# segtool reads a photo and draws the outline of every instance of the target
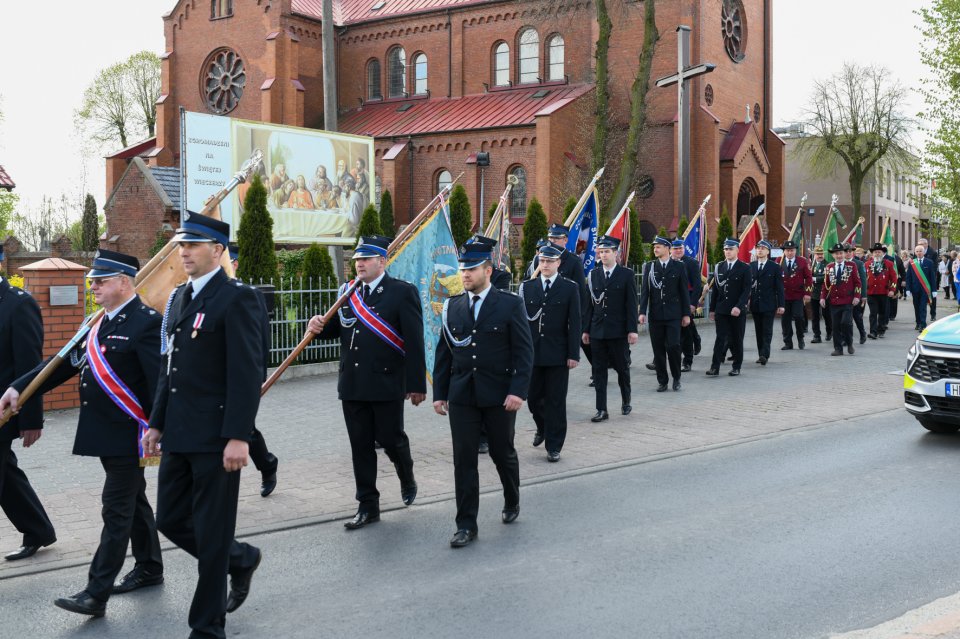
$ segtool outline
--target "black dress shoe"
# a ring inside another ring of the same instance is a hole
[[[622,415],[626,416],[630,414],[632,410],[632,406],[629,404],[623,404],[622,407]]]
[[[344,527],[350,530],[354,530],[359,529],[369,524],[380,521],[380,517],[379,513],[375,514],[371,514],[363,511],[358,511],[352,520],[344,523]]]
[[[456,531],[450,541],[450,546],[456,548],[465,547],[477,538],[477,532],[464,529],[461,529]]]
[[[791,350],[793,349],[793,345],[791,344],[784,344],[784,346],[782,346],[780,350]]]
[[[478,447],[478,454],[488,454],[489,452],[489,443],[487,442],[480,442],[480,443]]]
[[[680,391],[682,387],[680,381],[678,380],[674,380],[673,383],[672,387],[673,391]]]
[[[40,548],[48,546],[56,542],[55,538],[54,540],[48,543],[36,545],[22,545],[19,549],[4,556],[4,560],[13,561],[29,558],[33,556],[38,552]]]
[[[709,368],[705,373],[706,376],[716,376],[720,375],[718,370],[714,368]]]
[[[112,588],[112,594],[124,594],[140,588],[162,584],[164,581],[163,573],[151,574],[138,567],[135,567],[120,579]]]
[[[728,376],[739,376],[740,374],[740,369],[733,369],[728,372]]]
[[[694,346],[694,355],[699,355],[701,351],[701,342],[697,341]]]
[[[886,337],[885,336],[885,332],[879,332],[877,336],[877,337],[882,338]]]
[[[870,339],[874,339],[874,340],[878,338],[878,335],[874,333],[870,333],[866,336]]]
[[[591,380],[588,385],[588,387],[595,387],[595,382]]]
[[[253,575],[257,569],[262,559],[262,552],[258,551],[258,556],[252,567],[235,575],[231,575],[230,584],[230,588],[226,608],[226,612],[231,613],[238,609],[244,602],[249,593]]]
[[[598,410],[597,412],[591,419],[592,422],[599,422],[607,420],[610,416],[606,410]]]
[[[655,371],[656,369],[656,367],[654,363],[648,363],[645,365],[648,370]]]
[[[811,340],[811,344],[817,344],[822,343],[822,341],[820,337],[815,337]]]
[[[264,473],[262,476],[261,490],[260,491],[261,497],[267,497],[273,492],[277,484],[277,473],[275,471],[271,473]]]
[[[547,457],[548,461],[551,462],[555,462],[559,461],[560,457],[560,452],[549,452],[548,450]]]
[[[682,364],[681,368],[681,372],[690,372],[692,369],[692,365],[690,364]]]
[[[513,507],[504,507],[501,514],[503,524],[509,524],[513,522],[518,518],[520,510],[518,505]],[[559,459],[559,453],[557,453],[557,459]]]
[[[803,339],[804,338],[798,338],[798,346],[800,350],[804,350],[805,348],[805,343]]]
[[[831,352],[831,356],[842,356],[843,354],[842,348],[841,350],[839,350],[835,349],[835,350]]]
[[[860,336],[860,340],[859,342],[861,345],[867,342],[867,337],[865,334]]]
[[[661,383],[663,384],[659,384],[657,388],[657,392],[664,392],[668,389],[668,385],[665,383]]]
[[[828,332],[825,337],[825,341],[829,341],[828,342],[832,339],[832,333],[830,332]]]
[[[538,447],[543,443],[544,439],[544,435],[540,432],[536,432],[533,439],[532,444],[534,447]]]
[[[418,484],[412,480],[401,484],[401,495],[403,503],[407,506],[409,506],[413,504],[417,495],[418,489]]]
[[[95,617],[103,617],[106,611],[106,602],[96,599],[86,591],[82,591],[70,597],[59,598],[54,601],[54,605],[68,611],[88,615]]]
[[[727,361],[732,361],[734,360],[734,356],[733,355],[729,355],[726,360]]]
[[[768,360],[768,358],[764,356],[760,356],[756,362],[762,365],[765,366]]]
[[[853,355],[855,351],[855,349],[853,345],[852,344],[848,344],[847,346],[847,350],[848,354]]]

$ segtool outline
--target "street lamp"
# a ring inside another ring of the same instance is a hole
[[[484,227],[484,217],[485,213],[484,204],[484,169],[490,165],[490,156],[489,152],[478,152],[476,155],[476,164],[480,169],[481,183],[479,205],[479,232],[483,233]]]

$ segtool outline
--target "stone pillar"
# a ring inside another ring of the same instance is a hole
[[[59,258],[49,258],[22,267],[25,286],[40,306],[44,327],[43,359],[54,356],[76,332],[84,318],[84,280],[87,267]],[[76,377],[44,395],[44,410],[68,409],[79,407],[78,382]],[[51,301],[51,286],[56,290]]]

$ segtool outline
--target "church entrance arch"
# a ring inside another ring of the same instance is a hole
[[[764,196],[761,192],[754,178],[748,177],[740,185],[737,198],[736,217],[737,227],[739,230],[741,220],[745,217],[749,220],[764,201]]]

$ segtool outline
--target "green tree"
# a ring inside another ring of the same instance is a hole
[[[630,243],[628,263],[638,269],[644,262],[644,253],[640,225],[639,214],[635,209],[631,208],[630,213]]]
[[[251,283],[278,283],[279,279],[273,234],[273,221],[267,209],[267,191],[258,174],[254,176],[244,200],[244,209],[237,232],[239,255],[238,278]]]
[[[393,236],[395,232],[395,222],[392,199],[392,196],[389,190],[385,190],[381,197],[379,214],[380,222],[380,226],[383,232],[389,236]]]
[[[686,216],[681,216],[678,224],[677,237],[681,239],[689,224],[689,222]]]
[[[709,238],[705,238],[704,243],[704,251],[703,255],[706,260],[710,266],[715,263],[713,260],[714,255],[713,252],[713,244]]]
[[[88,131],[93,140],[101,144],[118,144],[122,147],[128,147],[132,135],[151,137],[155,136],[156,112],[156,102],[160,94],[160,59],[153,52],[141,51],[122,62],[116,63],[102,70],[84,92],[81,105],[74,115],[80,127]]]
[[[373,205],[369,203],[362,214],[357,233],[358,239],[362,236],[382,235],[379,213]]]
[[[155,236],[155,241],[148,251],[149,256],[152,257],[159,253],[168,242],[168,238],[162,229],[159,229]]]
[[[547,219],[542,206],[534,196],[529,202],[523,227],[523,234],[521,247],[523,264],[527,264],[532,261],[536,253],[536,246],[538,241],[546,236],[548,228]]]
[[[716,236],[718,245],[721,247],[724,240],[728,238],[734,238],[736,235],[729,215],[726,206],[724,204],[717,227]]]
[[[11,230],[11,225],[16,208],[19,201],[19,195],[9,191],[0,190],[0,238],[9,234]]]
[[[94,251],[98,246],[100,233],[97,206],[94,197],[88,193],[85,197],[84,208],[81,221],[82,231],[81,243],[79,248],[83,251]]]
[[[562,222],[566,220],[572,212],[576,206],[578,202],[577,198],[569,197],[564,206],[564,210]]]
[[[461,246],[471,237],[472,223],[472,214],[468,197],[465,189],[462,184],[457,184],[453,189],[449,201],[450,217],[451,227],[456,246]]]
[[[313,290],[318,289],[337,289],[337,283],[334,265],[329,253],[326,249],[317,243],[313,243],[304,251],[303,268],[302,275],[307,287]],[[309,306],[309,316],[323,313],[332,304],[335,292],[310,293],[306,296],[305,303]]]

